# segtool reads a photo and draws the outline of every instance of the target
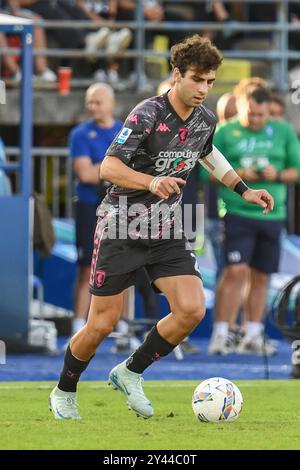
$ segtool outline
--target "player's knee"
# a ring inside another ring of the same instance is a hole
[[[191,315],[191,318],[192,326],[197,326],[203,319],[205,315],[205,306],[200,304],[196,306],[195,305],[195,309]]]
[[[197,316],[198,324],[204,319],[206,312],[206,308],[204,304],[202,304],[199,308],[198,313],[197,311]]]
[[[197,326],[203,319],[205,315],[205,306],[202,302],[192,301],[188,301],[181,303],[178,307],[178,316],[180,317],[181,321],[184,325],[187,325],[191,328]],[[174,313],[176,314],[176,310]]]
[[[103,335],[107,336],[113,332],[115,325],[116,324],[112,321],[107,321],[105,322],[100,323],[102,324],[96,325],[96,327],[99,331],[100,330]]]
[[[112,333],[119,319],[120,313],[119,311],[112,309],[113,310],[108,310],[104,312],[100,310],[96,312],[94,310],[94,314],[88,321],[88,325],[93,331],[95,335],[99,335],[101,337],[105,337]]]
[[[111,334],[114,328],[114,324],[110,321],[96,321],[89,325],[89,329],[90,335],[91,336],[95,337],[96,343],[98,338],[101,339]]]

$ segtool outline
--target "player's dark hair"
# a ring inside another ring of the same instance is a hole
[[[182,42],[175,44],[171,49],[171,65],[173,69],[177,67],[183,77],[189,68],[195,68],[199,73],[207,72],[211,70],[217,70],[222,63],[223,57],[219,50],[213,45],[209,39],[196,34],[187,38]]]

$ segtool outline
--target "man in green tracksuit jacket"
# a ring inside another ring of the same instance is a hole
[[[226,266],[217,288],[216,301],[216,313],[213,333],[208,352],[225,354],[230,351],[226,349],[228,328],[236,319],[244,294],[244,287],[248,285],[247,300],[243,302],[246,320],[246,334],[236,351],[242,353],[263,354],[263,319],[266,302],[269,275],[278,270],[280,250],[280,235],[286,219],[287,184],[298,181],[300,173],[300,145],[296,133],[286,121],[269,120],[269,106],[270,96],[268,90],[262,86],[258,87],[250,84],[237,92],[237,102],[238,116],[218,128],[214,138],[214,145],[225,154],[233,167],[252,189],[264,186],[274,198],[274,211],[266,218],[256,206],[248,204],[225,187],[220,188],[219,194],[225,205],[226,213],[224,220],[225,224],[224,251]],[[273,354],[276,350],[268,343],[267,354]]]

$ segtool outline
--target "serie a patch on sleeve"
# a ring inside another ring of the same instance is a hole
[[[124,127],[121,131],[119,135],[116,140],[117,143],[124,144],[132,132],[132,129]]]

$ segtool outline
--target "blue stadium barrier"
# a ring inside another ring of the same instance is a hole
[[[32,92],[31,88],[33,28],[30,20],[16,18],[6,15],[0,15],[0,31],[19,35],[22,42],[22,77],[20,99],[20,133],[19,137],[20,145],[20,158],[18,164],[6,163],[0,163],[0,168],[7,172],[14,171],[19,175],[19,185],[17,194],[8,195],[0,197],[0,218],[1,222],[0,241],[0,260],[1,264],[0,279],[0,338],[6,342],[26,344],[27,340],[29,319],[29,304],[31,295],[32,265],[32,236],[33,206],[31,196],[31,171],[32,119]]]

